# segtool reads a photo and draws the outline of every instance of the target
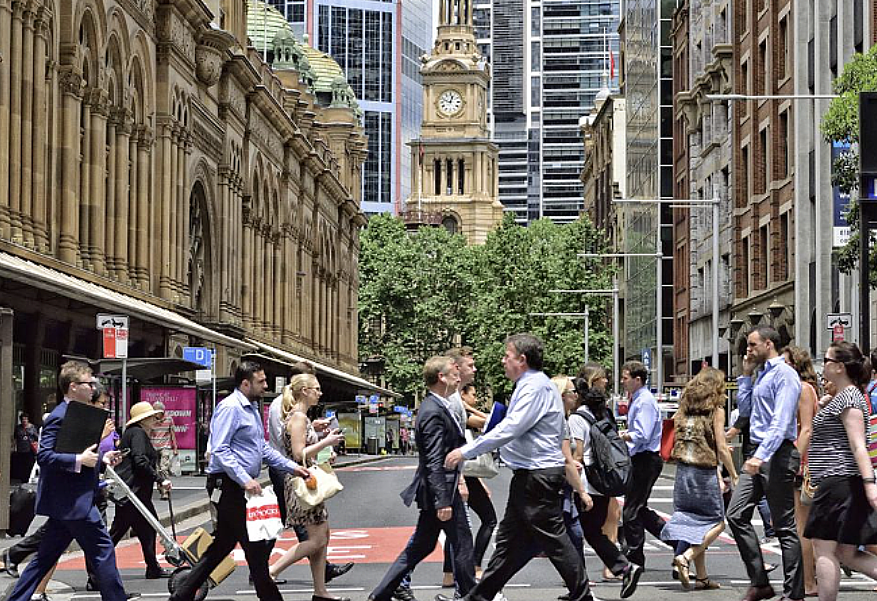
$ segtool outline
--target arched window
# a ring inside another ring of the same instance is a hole
[[[442,220],[442,225],[449,233],[453,235],[458,233],[459,227],[458,221],[455,217],[450,215],[445,215]]]

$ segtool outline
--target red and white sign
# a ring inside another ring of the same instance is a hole
[[[108,359],[127,358],[128,354],[128,338],[129,330],[126,328],[117,328],[109,327],[103,329],[103,358]]]
[[[844,327],[842,324],[838,323],[833,326],[832,333],[832,342],[839,342],[844,340]]]

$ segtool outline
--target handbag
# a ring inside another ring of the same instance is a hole
[[[675,424],[674,420],[664,420],[661,438],[660,449],[660,456],[665,462],[670,461],[675,443]]]
[[[249,542],[276,540],[283,530],[283,523],[281,522],[278,501],[272,487],[262,488],[261,494],[248,495],[246,507],[246,525]]]
[[[302,504],[310,508],[316,507],[342,490],[343,486],[331,466],[327,463],[323,463],[307,468],[316,479],[316,487],[312,489],[307,487],[306,479],[298,477],[293,479],[293,492]]]
[[[173,453],[170,460],[170,464],[169,468],[171,476],[178,477],[182,476],[182,470],[181,461],[180,457],[178,453]]]
[[[498,475],[499,471],[493,458],[492,453],[488,452],[471,459],[464,462],[463,471],[463,476],[489,479]],[[474,438],[470,430],[466,428],[465,435],[467,443],[473,442]]]

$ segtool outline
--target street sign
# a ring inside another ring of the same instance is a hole
[[[96,318],[96,329],[101,330],[108,328],[129,329],[129,317],[126,315],[119,315],[99,313]]]
[[[123,359],[128,357],[128,329],[108,327],[103,329],[103,358],[108,359]]]
[[[836,325],[841,325],[844,329],[848,329],[852,327],[852,317],[851,313],[828,313],[826,316],[825,328],[828,330],[833,330]]]
[[[183,359],[187,361],[201,365],[209,369],[212,368],[212,358],[213,354],[211,349],[203,347],[184,347],[183,352]]]
[[[844,326],[839,323],[833,326],[832,333],[832,342],[840,342],[844,340]]]
[[[286,384],[286,378],[282,376],[275,376],[275,380],[274,391],[278,394],[282,393],[283,389]]]

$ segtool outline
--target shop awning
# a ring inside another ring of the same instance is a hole
[[[95,306],[102,311],[115,312],[132,316],[147,322],[156,324],[212,342],[247,350],[256,348],[250,344],[208,328],[172,311],[140,299],[121,293],[100,285],[16,256],[5,252],[0,252],[0,277],[7,278],[31,286],[60,294]]]
[[[275,347],[254,339],[247,338],[245,341],[254,345],[267,354],[272,358],[271,355],[281,360],[281,362],[287,361],[291,363],[306,361],[314,365],[318,374],[323,374],[347,382],[355,387],[360,391],[370,393],[376,393],[400,399],[401,395],[390,390],[376,385],[362,378],[337,369],[324,365],[320,363]]]
[[[204,369],[202,365],[173,357],[159,357],[155,358],[133,358],[127,360],[127,376],[139,380],[149,380],[168,375],[194,371]],[[95,372],[109,376],[122,376],[122,360],[112,360],[101,360],[96,363]]]

